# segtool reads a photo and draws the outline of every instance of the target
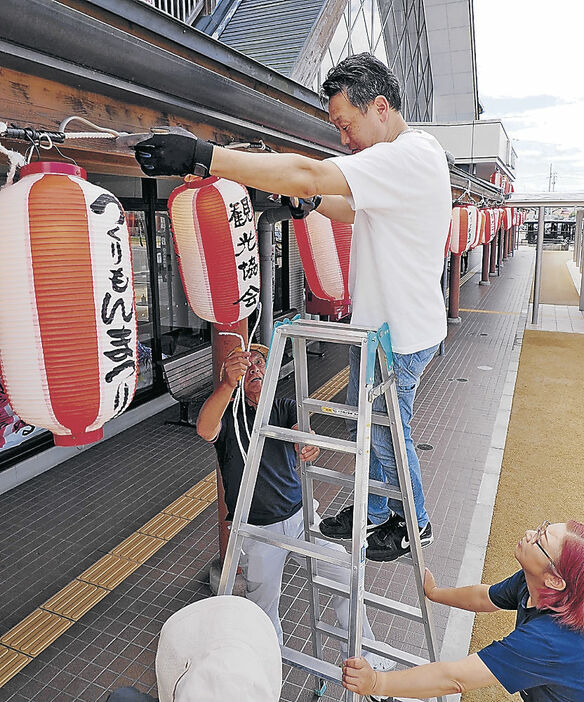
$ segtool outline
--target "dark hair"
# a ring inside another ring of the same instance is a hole
[[[555,612],[558,619],[563,625],[584,632],[584,524],[573,520],[567,523],[567,533],[562,545],[560,556],[556,561],[556,571],[564,580],[567,586],[561,591],[545,587],[539,590],[538,609],[549,609]]]
[[[365,52],[347,57],[336,66],[330,69],[320,91],[321,99],[325,105],[331,97],[339,93],[343,93],[350,103],[365,113],[371,102],[379,95],[386,97],[391,108],[399,112],[402,104],[400,87],[396,77],[392,71],[372,54]]]

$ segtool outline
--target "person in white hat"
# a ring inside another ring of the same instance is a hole
[[[282,664],[279,644],[273,626],[266,614],[250,600],[234,596],[210,597],[188,605],[171,616],[162,627],[156,658],[156,668],[159,702],[224,702],[228,700],[244,700],[248,702],[275,702],[279,700],[282,681]],[[109,702],[155,702],[154,698],[133,688],[117,689],[109,698]]]
[[[225,502],[230,513],[227,518],[232,518],[239,492],[244,466],[239,441],[245,451],[249,444],[243,412],[247,416],[247,426],[252,427],[264,379],[268,349],[260,345],[252,345],[250,352],[235,349],[225,360],[219,385],[205,403],[198,416],[197,431],[203,439],[214,442],[225,490]],[[296,469],[297,459],[295,448],[291,443],[267,438],[264,447],[248,521],[277,536],[282,535],[304,541],[304,529],[301,482]],[[305,559],[285,549],[256,540],[245,539],[243,546],[246,558],[241,560],[246,582],[246,596],[257,604],[267,613],[276,631],[279,642],[283,644],[283,634],[279,614],[279,604],[283,569],[288,556],[305,567]],[[296,402],[287,398],[276,398],[271,409],[269,424],[293,429],[297,422]],[[350,569],[320,561],[317,567],[321,577],[349,585]],[[349,603],[346,597],[334,595],[332,601],[339,624],[346,632],[349,620]],[[380,671],[392,669],[396,663],[367,651],[364,655],[373,668]],[[232,396],[242,375],[244,397],[240,411],[232,412]],[[316,446],[304,446],[299,453],[303,461],[314,461],[320,453]],[[375,639],[366,615],[364,616],[363,637]],[[326,546],[333,550],[346,551],[342,545],[317,539],[316,543]]]

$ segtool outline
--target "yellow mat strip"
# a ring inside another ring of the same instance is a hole
[[[522,313],[511,311],[513,312],[505,311],[489,310],[479,309],[459,308],[459,311],[465,312],[469,312],[489,314],[493,314],[514,316],[518,316]]]
[[[93,607],[106,596],[180,531],[217,500],[216,472],[212,471],[200,481],[81,574],[0,638],[0,688],[13,677]],[[347,385],[349,370],[348,365],[316,391],[311,397],[321,400],[330,400]]]

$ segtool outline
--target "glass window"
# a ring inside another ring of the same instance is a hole
[[[156,211],[156,260],[158,281],[161,334],[161,348],[163,358],[176,355],[209,344],[211,339],[211,324],[196,315],[189,307],[183,287],[172,237],[168,213],[164,211]]]

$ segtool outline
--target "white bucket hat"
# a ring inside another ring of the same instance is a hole
[[[230,699],[252,702],[279,702],[282,681],[282,669],[280,649],[274,628],[269,618],[254,602],[238,596],[218,596],[198,601],[178,611],[168,619],[162,628],[156,658],[156,672],[160,702],[224,702]]]

